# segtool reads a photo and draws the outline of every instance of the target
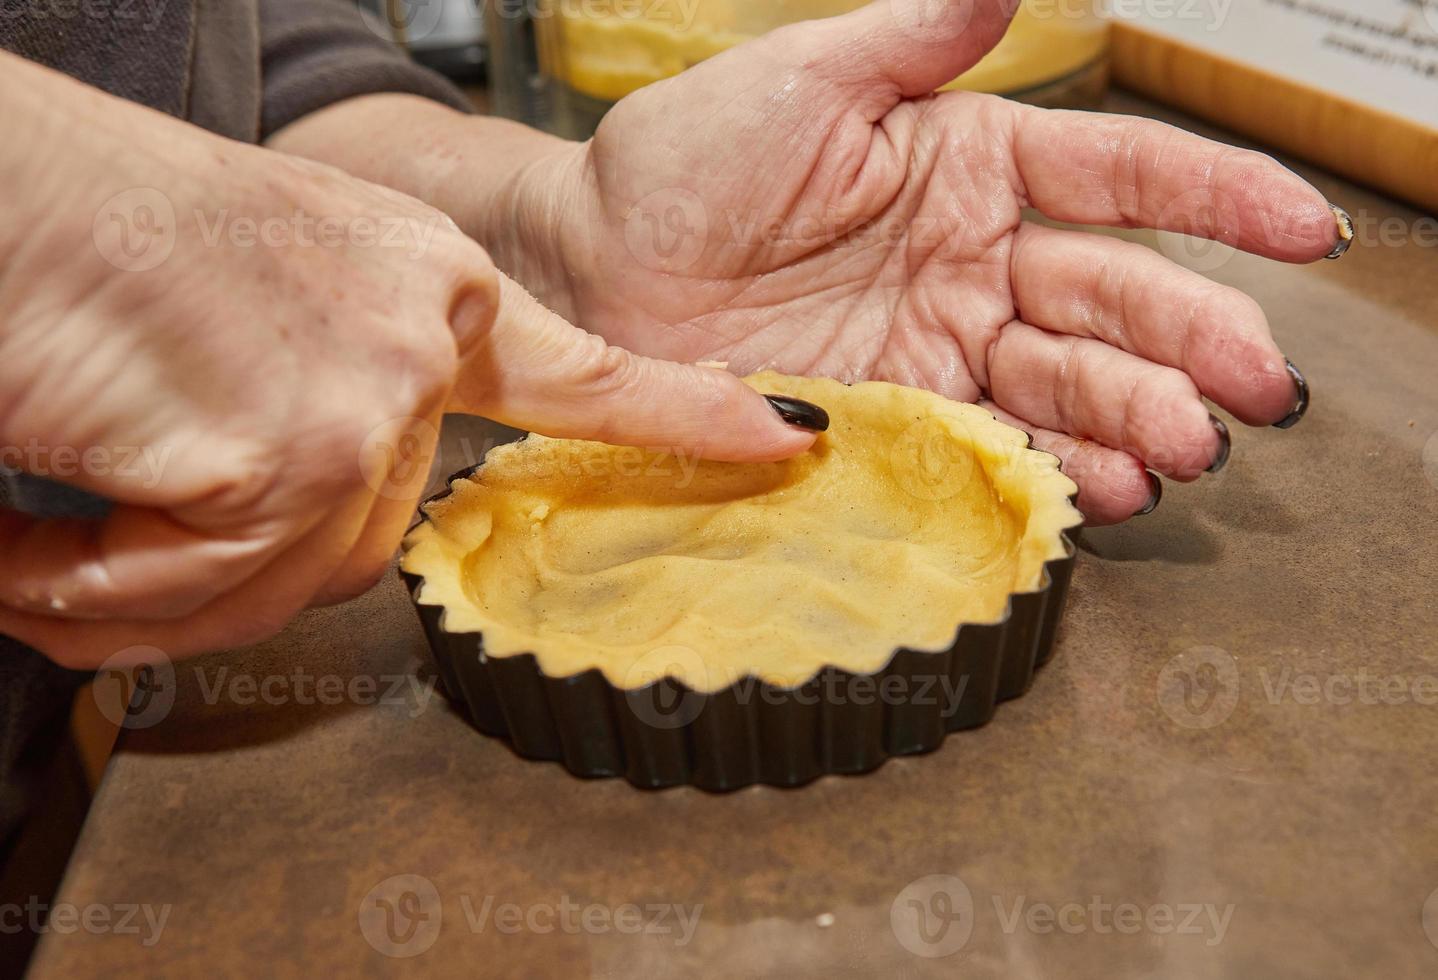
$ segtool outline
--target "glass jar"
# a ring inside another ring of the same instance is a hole
[[[612,104],[635,89],[675,74],[727,48],[794,21],[836,15],[864,5],[868,0],[488,0],[493,110],[575,139],[589,136]],[[1000,94],[1043,105],[1086,106],[1096,103],[1107,85],[1108,25],[1099,8],[1100,0],[1023,0],[1005,39],[976,66],[948,86]]]

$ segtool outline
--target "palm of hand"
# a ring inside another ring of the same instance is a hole
[[[1333,249],[1337,234],[1329,206],[1312,187],[1265,156],[1225,147],[1147,120],[1038,110],[981,94],[931,92],[986,52],[1007,22],[1003,0],[950,36],[919,38],[895,14],[908,0],[885,0],[840,18],[782,29],[632,95],[612,110],[585,151],[565,204],[560,253],[568,277],[554,299],[581,326],[637,353],[681,361],[722,361],[739,374],[761,369],[910,384],[983,405],[1057,455],[1080,487],[1080,506],[1094,522],[1120,521],[1140,509],[1157,490],[1145,467],[1179,480],[1193,480],[1226,458],[1226,439],[1203,401],[1209,398],[1248,424],[1274,423],[1295,412],[1296,384],[1257,304],[1138,245],[1025,221],[1029,206],[1059,222],[1180,230],[1285,261],[1311,261]]]
[[[598,200],[610,246],[598,249],[596,274],[575,291],[578,321],[620,345],[670,359],[723,361],[740,374],[766,368],[852,380],[873,379],[923,386],[960,400],[975,400],[985,386],[984,353],[1014,313],[1008,261],[1022,216],[1006,151],[1011,105],[985,96],[952,93],[934,98],[902,102],[875,124],[849,106],[801,118],[795,132],[757,124],[749,130],[756,146],[735,146],[722,127],[683,142],[681,151],[639,164],[629,156],[645,151],[627,140],[625,110],[644,108],[622,104],[595,141]],[[716,164],[730,160],[767,161],[762,175],[717,172]]]

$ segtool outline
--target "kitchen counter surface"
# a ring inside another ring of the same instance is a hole
[[[1002,706],[992,724],[862,777],[825,779],[798,790],[641,792],[618,780],[583,782],[474,732],[435,691],[419,626],[397,578],[343,608],[311,612],[267,645],[175,666],[174,683],[120,742],[56,902],[77,907],[52,924],[32,966],[36,980],[97,975],[364,976],[406,972],[438,976],[648,975],[1201,977],[1426,977],[1438,974],[1438,547],[1438,221],[1307,168],[1303,172],[1358,218],[1360,242],[1343,261],[1301,268],[1202,251],[1193,264],[1260,299],[1282,345],[1314,385],[1314,409],[1290,432],[1235,428],[1233,460],[1220,476],[1169,489],[1158,512],[1124,526],[1086,532],[1058,651],[1026,697]],[[477,459],[488,429],[454,419],[446,429],[445,473]],[[1164,116],[1154,105],[1115,95],[1113,108]]]

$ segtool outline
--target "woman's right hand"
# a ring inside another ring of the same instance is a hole
[[[0,239],[0,442],[7,466],[75,485],[116,502],[104,520],[44,519],[0,509],[0,630],[76,667],[93,667],[130,648],[154,647],[173,657],[266,638],[309,604],[342,600],[366,590],[385,570],[424,490],[443,413],[468,411],[548,434],[665,448],[726,460],[774,460],[802,452],[815,436],[785,424],[762,397],[725,372],[636,358],[564,322],[496,272],[487,255],[441,214],[407,197],[322,166],[219,138],[0,54],[0,108],[32,140],[0,150],[0,187],[24,196],[5,204],[13,219]]]

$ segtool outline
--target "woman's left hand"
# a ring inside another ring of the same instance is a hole
[[[1056,454],[1081,488],[1079,505],[1094,524],[1121,521],[1144,509],[1155,491],[1146,467],[1176,480],[1194,480],[1227,456],[1227,439],[1210,417],[1206,397],[1250,425],[1291,420],[1302,394],[1255,300],[1208,280],[1139,245],[1026,220],[1026,207],[1057,221],[1185,232],[1290,263],[1322,259],[1340,243],[1334,214],[1320,192],[1266,156],[1211,142],[1154,121],[1119,116],[1039,110],[994,97],[960,92],[929,94],[978,60],[1001,36],[1014,5],[1006,0],[879,0],[848,15],[785,27],[627,97],[608,114],[591,143],[564,145],[527,168],[512,189],[525,251],[486,239],[499,262],[569,320],[637,353],[683,361],[722,360],[740,374],[761,368],[917,385],[981,405],[1033,434],[1035,445]]]

